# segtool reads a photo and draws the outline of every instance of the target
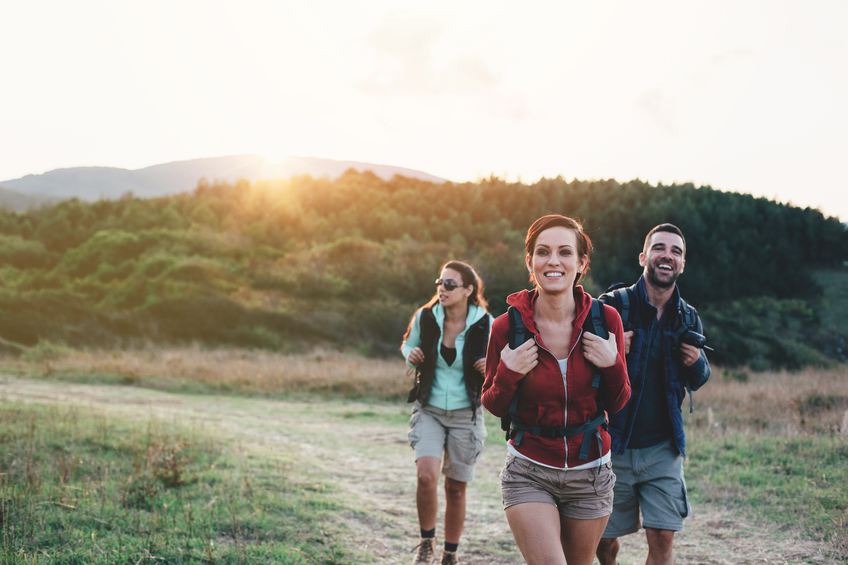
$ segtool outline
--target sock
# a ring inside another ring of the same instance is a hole
[[[445,542],[444,547],[445,551],[452,552],[456,552],[458,547],[458,543],[451,543]]]
[[[421,538],[426,539],[430,539],[435,538],[436,528],[432,528],[434,529],[428,530],[420,529],[420,532]]]

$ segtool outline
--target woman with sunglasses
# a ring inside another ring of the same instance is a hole
[[[442,268],[435,296],[413,315],[401,348],[408,364],[415,369],[415,385],[409,396],[409,402],[415,402],[410,420],[409,442],[414,451],[417,469],[417,485],[416,498],[421,538],[412,564],[432,565],[436,556],[436,520],[438,508],[438,481],[440,470],[445,476],[444,486],[446,495],[444,546],[440,563],[444,565],[458,564],[457,549],[465,520],[467,483],[473,479],[475,465],[481,453],[486,435],[480,398],[486,364],[485,357],[491,323],[483,293],[483,282],[469,264],[451,260]]]
[[[612,510],[614,477],[610,461],[610,443],[604,412],[614,413],[625,407],[631,392],[626,370],[622,322],[615,309],[600,304],[609,334],[608,340],[582,329],[592,308],[592,297],[576,284],[589,267],[592,244],[579,223],[565,216],[553,215],[540,218],[529,228],[525,241],[526,265],[536,289],[514,293],[506,301],[519,313],[529,339],[511,349],[509,312],[493,322],[482,401],[494,416],[512,416],[513,422],[505,465],[501,473],[502,494],[506,517],[518,546],[528,565],[590,565]],[[594,379],[597,369],[602,374],[598,381]]]

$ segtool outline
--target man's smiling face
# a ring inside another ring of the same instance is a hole
[[[640,265],[644,267],[647,280],[652,286],[662,289],[669,288],[674,285],[677,279],[684,270],[685,260],[685,245],[681,237],[673,232],[658,231],[651,236],[646,251],[640,254],[639,259]]]

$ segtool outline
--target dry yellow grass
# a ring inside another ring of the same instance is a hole
[[[50,355],[48,359],[28,360],[21,358],[0,358],[0,368],[16,373],[63,377],[79,376],[85,380],[98,380],[98,375],[127,384],[144,384],[148,380],[171,380],[197,384],[209,389],[236,391],[250,394],[327,393],[343,396],[394,399],[405,398],[412,384],[412,377],[407,375],[407,367],[400,357],[395,360],[373,359],[350,353],[318,350],[305,354],[292,355],[269,352],[232,349],[206,349],[198,347],[154,348],[136,350],[78,350],[62,349]]]
[[[797,372],[778,372],[748,373],[747,383],[728,378],[729,373],[714,369],[712,378],[702,389],[694,393],[695,413],[688,415],[690,424],[697,426],[721,427],[734,430],[752,432],[841,432],[843,421],[848,419],[848,366],[842,365],[834,369],[807,369]]]
[[[169,388],[170,381],[191,387],[192,383],[203,389],[260,394],[316,393],[347,397],[363,397],[397,400],[405,399],[413,381],[402,359],[373,359],[350,353],[322,350],[301,354],[288,354],[227,348],[207,349],[199,347],[149,348],[130,350],[74,350],[53,346],[42,355],[27,355],[22,358],[0,357],[0,368],[19,374],[46,375],[91,381],[104,380]],[[731,431],[790,433],[797,432],[840,432],[848,423],[848,366],[841,365],[833,370],[809,369],[797,372],[736,373],[714,368],[711,380],[694,395],[695,413],[686,415],[687,426],[719,428]],[[744,383],[731,377],[748,376]]]

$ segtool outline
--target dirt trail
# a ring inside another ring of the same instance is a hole
[[[195,421],[238,438],[243,443],[277,451],[291,452],[315,470],[310,479],[335,485],[343,492],[350,506],[363,510],[344,516],[353,534],[349,542],[373,555],[377,563],[406,564],[412,561],[410,551],[417,541],[417,523],[414,504],[414,465],[411,451],[406,442],[406,406],[335,401],[318,403],[278,401],[212,396],[178,395],[131,387],[86,385],[0,378],[0,399],[47,403],[70,404],[128,418],[175,418],[187,422]],[[674,538],[677,564],[755,564],[832,563],[822,557],[821,547],[790,532],[779,532],[718,508],[699,504],[686,523],[686,531]],[[467,523],[460,549],[463,563],[467,565],[522,563],[501,509],[498,475],[504,456],[504,446],[488,444],[476,471],[477,477],[469,486]],[[623,538],[620,565],[643,564],[647,551],[642,533]]]

